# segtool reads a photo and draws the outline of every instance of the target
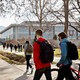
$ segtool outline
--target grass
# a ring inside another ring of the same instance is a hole
[[[56,50],[55,48],[54,54],[55,56],[60,57],[60,54],[61,52],[59,48],[57,48]],[[78,49],[79,58],[80,60],[80,49]]]
[[[4,52],[0,51],[0,58],[6,61],[11,64],[24,64],[25,60],[25,57],[20,55],[17,55],[13,53]],[[60,57],[60,53],[61,53],[59,48],[57,48],[56,50],[55,48],[54,54],[56,57]],[[80,59],[80,49],[78,49],[79,57],[79,61]],[[54,63],[55,63],[55,62],[54,61]]]
[[[58,49],[55,49],[54,54],[56,57],[60,57],[60,52],[61,54],[60,49],[56,48]]]
[[[79,58],[80,60],[80,49],[78,49]]]

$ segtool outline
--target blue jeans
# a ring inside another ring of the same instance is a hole
[[[45,67],[47,68],[43,68],[35,71],[34,79],[32,80],[40,80],[40,79],[44,72],[46,79],[47,80],[52,80],[51,73],[51,68],[49,67]]]

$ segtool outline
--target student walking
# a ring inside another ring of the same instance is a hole
[[[10,42],[10,49],[12,53],[13,46],[12,42],[11,44]]]
[[[3,42],[3,48],[4,50],[6,46],[6,42]]]
[[[44,72],[46,79],[47,80],[52,80],[51,75],[51,71],[50,73],[51,66],[50,62],[48,63],[42,63],[39,57],[40,53],[40,45],[35,41],[33,45],[33,57],[36,70],[34,76],[33,80],[40,80],[40,79]],[[42,36],[43,34],[42,30],[38,30],[37,29],[36,34],[37,41],[44,42],[45,40]]]
[[[68,53],[67,46],[67,42],[68,42],[66,33],[62,32],[58,34],[59,39],[60,43],[61,55],[60,61],[57,63],[58,68],[59,66],[59,71],[58,75],[57,80],[63,80],[65,78],[69,80],[75,80],[71,72],[70,67],[72,63],[72,60],[67,57],[67,51]]]
[[[33,69],[31,63],[30,65],[30,60],[32,56],[32,47],[29,42],[30,41],[26,41],[25,45],[24,46],[24,50],[26,61],[27,66],[26,71],[28,74],[29,70],[29,66],[31,69],[31,75],[33,73]]]
[[[17,45],[14,45],[15,53],[17,50]]]

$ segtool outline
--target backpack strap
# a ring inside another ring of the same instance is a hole
[[[36,42],[39,44],[43,43],[44,42],[49,42],[46,40],[42,42],[41,42],[37,40]]]

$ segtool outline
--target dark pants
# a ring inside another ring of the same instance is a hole
[[[34,79],[32,80],[40,80],[40,79],[44,72],[46,79],[47,80],[52,80],[51,75],[50,67],[46,67],[48,68],[43,68],[35,71]]]
[[[30,68],[28,67],[32,68],[31,64],[30,63],[31,55],[26,55],[26,60],[27,66],[27,70]]]
[[[58,75],[57,80],[63,80],[64,78],[64,77],[68,80],[75,80],[70,69],[70,65],[65,65],[67,66],[62,66],[59,70],[59,71]]]

